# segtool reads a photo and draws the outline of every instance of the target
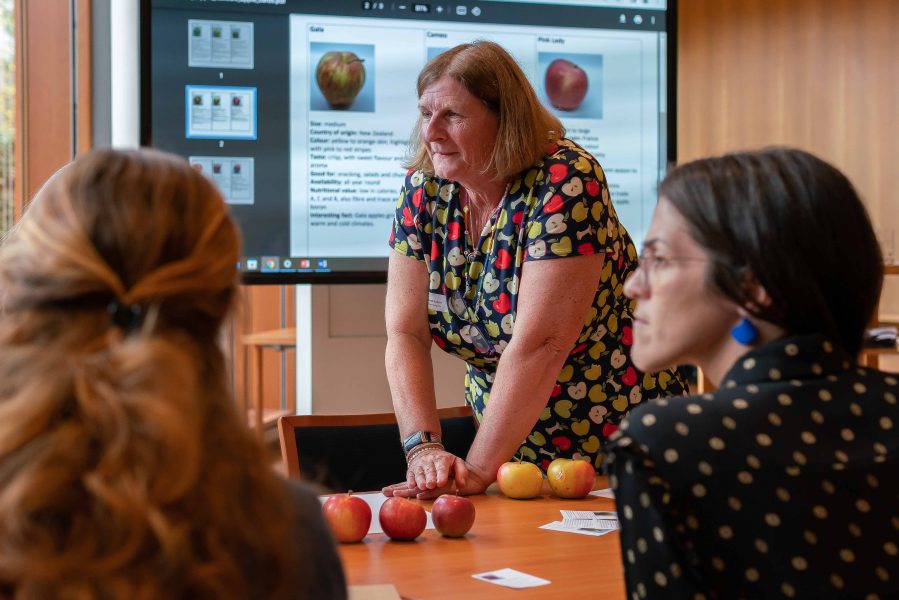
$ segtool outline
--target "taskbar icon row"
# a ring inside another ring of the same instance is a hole
[[[327,271],[331,269],[328,259],[320,258],[302,258],[294,257],[262,256],[260,257],[244,257],[238,264],[238,269],[247,272],[255,272],[270,273]]]

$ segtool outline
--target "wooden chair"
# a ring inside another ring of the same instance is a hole
[[[406,464],[395,413],[388,413],[353,415],[298,415],[281,417],[278,422],[283,463],[289,477],[315,483],[333,492],[353,490],[362,492],[378,490],[382,487],[405,480]],[[438,409],[445,448],[451,453],[465,457],[476,433],[476,421],[469,406]]]

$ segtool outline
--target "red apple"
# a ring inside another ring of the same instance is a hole
[[[431,513],[434,524],[437,530],[446,537],[463,537],[471,528],[475,519],[475,508],[471,500],[463,496],[443,494],[433,504]]]
[[[323,514],[338,542],[359,542],[365,537],[369,530],[372,518],[371,507],[362,499],[350,493],[345,494],[333,495],[323,504]]]
[[[424,508],[416,502],[405,498],[393,496],[382,504],[379,514],[379,520],[384,533],[393,540],[410,541],[418,537],[425,530],[427,519]]]
[[[362,59],[352,52],[329,51],[324,54],[319,61],[316,68],[316,83],[330,106],[334,108],[347,108],[352,104],[365,82],[365,70]]]
[[[576,64],[568,60],[560,58],[552,61],[546,71],[544,84],[547,96],[554,107],[560,110],[572,111],[578,108],[586,95],[588,87],[588,78],[586,72]]]
[[[503,494],[512,499],[527,499],[539,496],[542,490],[543,482],[543,476],[539,467],[531,462],[507,462],[501,465],[497,473],[497,482]]]
[[[547,480],[553,492],[560,498],[583,498],[587,496],[594,486],[596,475],[595,470],[590,462],[578,459],[557,458],[551,462],[547,470]]]

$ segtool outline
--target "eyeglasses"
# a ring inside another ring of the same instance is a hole
[[[638,266],[632,276],[639,277],[639,283],[646,287],[651,287],[650,282],[651,277],[669,268],[676,263],[699,262],[707,262],[709,258],[703,257],[671,257],[659,256],[652,254],[641,253],[638,257]]]

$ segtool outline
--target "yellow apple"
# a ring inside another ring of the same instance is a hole
[[[527,499],[539,496],[542,490],[543,482],[543,475],[539,468],[532,462],[506,462],[499,467],[497,474],[497,481],[501,491],[509,498],[516,499]]]

